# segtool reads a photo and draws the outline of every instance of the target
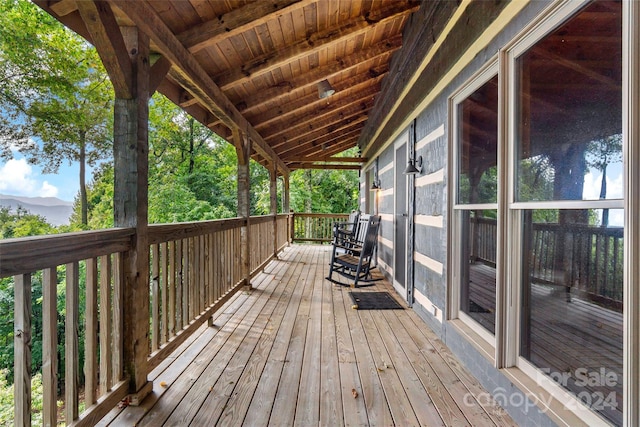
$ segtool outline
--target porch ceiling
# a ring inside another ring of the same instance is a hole
[[[56,1],[36,0],[41,7],[101,49],[101,37],[108,39],[112,27],[136,26],[151,38],[151,52],[160,54],[168,72],[157,89],[220,136],[230,140],[234,129],[246,132],[254,142],[254,158],[264,165],[275,157],[280,170],[285,173],[292,169],[326,167],[332,156],[356,145],[388,72],[392,54],[401,47],[403,28],[410,14],[420,7],[416,0],[200,0],[110,1],[102,2],[67,0]],[[318,95],[318,83],[327,79],[336,93],[321,100]],[[339,168],[360,168],[361,159],[350,159]]]

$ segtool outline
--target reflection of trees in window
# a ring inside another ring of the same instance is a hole
[[[607,174],[607,167],[611,164],[621,163],[622,159],[622,134],[607,136],[601,139],[589,143],[587,150],[587,163],[589,167],[597,170],[602,174],[601,179],[601,183],[599,199],[607,199],[607,186],[606,182]],[[608,226],[609,220],[609,209],[603,209],[602,226]]]

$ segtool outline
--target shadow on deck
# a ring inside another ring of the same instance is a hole
[[[329,246],[295,245],[281,252],[280,260],[274,260],[253,281],[254,290],[237,294],[213,317],[213,327],[205,325],[148,375],[154,390],[138,407],[115,408],[98,425],[156,426],[165,425],[277,425],[331,426],[348,425],[516,425],[500,407],[476,396],[486,397],[479,383],[466,371],[437,337],[412,310],[354,310],[346,287],[332,285],[325,279],[330,255]],[[388,282],[380,281],[376,286],[358,289],[363,292],[386,290],[393,292]]]

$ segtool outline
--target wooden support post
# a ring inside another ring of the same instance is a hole
[[[235,129],[233,134],[234,144],[236,148],[238,163],[237,179],[238,209],[237,216],[245,218],[245,226],[241,228],[241,264],[242,276],[245,281],[245,289],[251,289],[250,276],[250,235],[249,231],[250,225],[250,165],[251,143],[247,135]]]
[[[287,175],[283,175],[283,212],[288,215],[288,241],[291,245],[293,238],[293,218],[290,214],[290,182],[289,175],[285,174]]]
[[[277,163],[274,161],[271,166],[270,171],[270,214],[273,215],[273,258],[276,259],[278,258],[278,240],[277,217]]]
[[[31,292],[31,278],[30,274],[14,276],[15,283],[14,288],[15,292],[14,297],[14,417],[14,426],[31,426],[31,321],[32,315]]]
[[[123,34],[132,59],[135,85],[132,99],[116,98],[114,124],[114,226],[119,227],[134,227],[136,231],[133,240],[132,249],[124,255],[123,266],[124,287],[123,304],[124,340],[123,348],[125,372],[129,379],[130,401],[133,404],[139,403],[151,390],[152,384],[147,381],[147,359],[149,352],[149,258],[148,231],[148,108],[149,92],[149,38],[134,27],[126,27],[127,31]]]

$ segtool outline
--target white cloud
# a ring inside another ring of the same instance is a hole
[[[54,197],[58,196],[58,188],[51,184],[50,184],[46,181],[44,181],[39,192],[39,196],[44,197]]]
[[[598,200],[600,193],[602,174],[600,173],[594,174],[590,172],[585,175],[583,191],[583,200]],[[607,189],[607,199],[617,199],[623,197],[623,180],[622,173],[619,173],[613,180],[609,172],[606,177]]]
[[[12,159],[0,167],[0,191],[14,195],[30,197],[55,197],[58,193],[58,188],[50,184],[46,180],[40,183],[38,179],[40,177],[34,175],[32,167],[23,159]]]

